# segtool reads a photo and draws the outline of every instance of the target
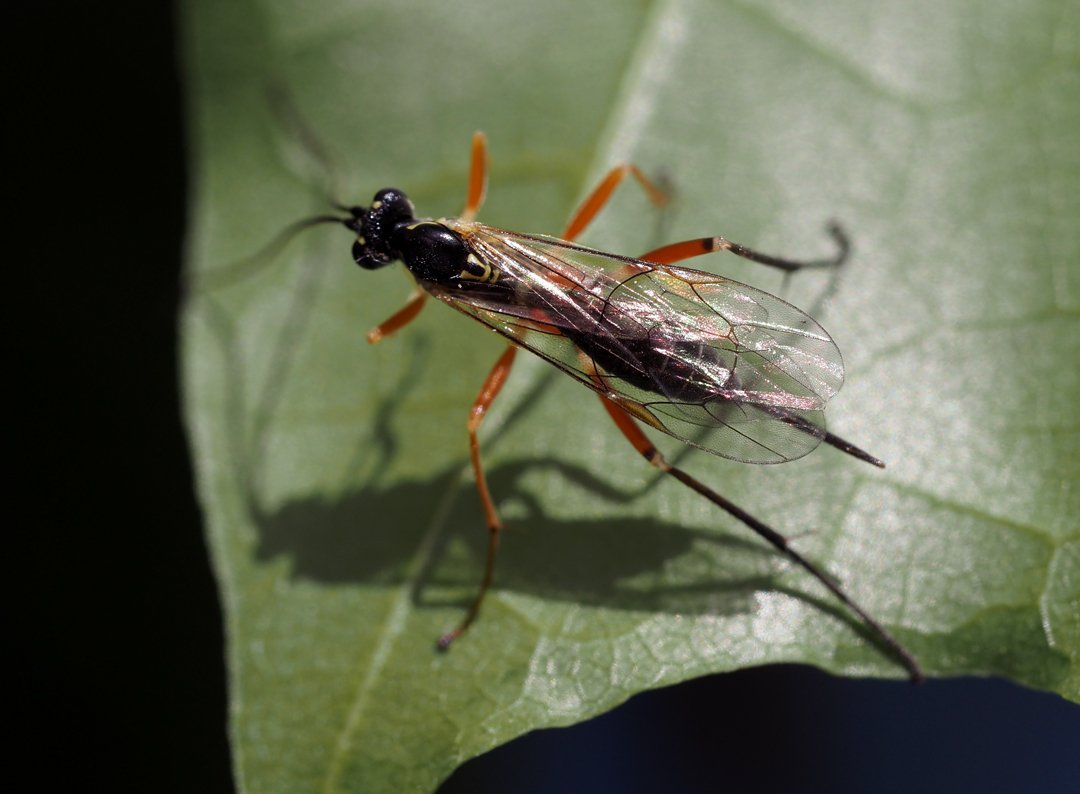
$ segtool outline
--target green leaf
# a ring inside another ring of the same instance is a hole
[[[902,677],[903,671],[824,590],[726,515],[642,463],[583,389],[529,356],[521,360],[481,432],[492,489],[508,523],[494,589],[475,628],[444,655],[433,640],[459,620],[481,574],[486,536],[468,468],[464,417],[502,343],[467,318],[433,305],[399,335],[369,348],[363,334],[399,307],[411,287],[397,274],[356,270],[343,228],[319,227],[249,267],[231,268],[297,218],[327,210],[322,191],[327,170],[357,204],[388,184],[406,189],[422,214],[455,214],[464,196],[470,132],[487,131],[493,158],[484,222],[527,232],[558,232],[573,205],[610,165],[625,159],[668,176],[679,192],[673,212],[658,214],[633,186],[623,188],[583,241],[631,256],[663,241],[717,233],[767,251],[812,258],[830,252],[824,224],[839,218],[855,240],[854,257],[841,273],[803,273],[788,282],[728,255],[694,263],[778,293],[818,315],[846,355],[847,386],[830,407],[831,428],[889,462],[882,473],[827,448],[782,468],[740,465],[658,440],[684,467],[798,541],[798,549],[830,570],[937,675],[997,674],[1080,701],[1080,287],[1079,16],[1074,5],[1049,0],[894,4],[765,2],[543,3],[202,3],[184,9],[193,184],[189,301],[183,322],[187,414],[212,550],[226,610],[236,772],[243,791],[428,791],[464,760],[534,728],[576,722],[611,708],[637,692],[705,674],[778,661],[804,661],[844,675]],[[314,155],[316,137],[330,153],[328,169]]]

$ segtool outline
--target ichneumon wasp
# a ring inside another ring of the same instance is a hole
[[[667,460],[648,439],[640,425],[654,428],[719,456],[750,463],[778,463],[800,458],[823,442],[874,466],[885,467],[881,461],[824,428],[824,405],[842,386],[844,371],[840,352],[827,332],[805,313],[773,295],[722,277],[675,265],[682,260],[722,250],[786,272],[840,264],[848,256],[849,241],[837,225],[829,228],[839,250],[832,259],[806,263],[762,254],[717,236],[664,245],[635,259],[603,252],[573,243],[628,175],[634,177],[655,204],[664,204],[667,196],[634,165],[615,166],[577,210],[559,238],[511,232],[475,222],[486,191],[487,147],[483,133],[474,134],[466,205],[459,218],[419,219],[405,193],[392,187],[377,192],[370,206],[336,206],[348,216],[319,216],[296,224],[289,233],[319,223],[341,223],[356,234],[351,253],[358,266],[374,270],[401,260],[418,284],[403,308],[367,334],[372,344],[399,330],[418,315],[428,297],[434,297],[504,336],[510,343],[490,373],[472,407],[467,424],[471,461],[489,533],[486,562],[478,593],[460,624],[438,639],[443,650],[472,625],[492,584],[502,524],[486,481],[477,434],[484,417],[505,382],[519,347],[528,349],[594,391],[623,435],[654,468],[670,475],[739,520],[816,579],[859,618],[918,682],[924,676],[914,656],[825,572],[793,548],[786,537]]]

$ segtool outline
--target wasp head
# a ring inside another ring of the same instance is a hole
[[[345,220],[345,225],[358,234],[352,248],[352,256],[358,265],[367,269],[378,269],[402,258],[396,240],[399,230],[416,220],[413,205],[403,192],[394,188],[385,188],[376,194],[370,207],[353,207],[349,209],[352,217]]]

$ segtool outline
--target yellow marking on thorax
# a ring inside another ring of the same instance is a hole
[[[501,272],[498,268],[494,268],[489,264],[480,260],[475,254],[471,253],[467,257],[467,262],[472,265],[481,269],[482,273],[478,275],[474,275],[467,269],[460,272],[459,277],[463,280],[494,284],[501,277]]]

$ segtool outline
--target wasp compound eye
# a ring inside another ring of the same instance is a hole
[[[352,256],[356,264],[363,268],[371,270],[377,269],[385,266],[391,263],[392,259],[386,254],[375,251],[364,237],[359,237],[354,243],[352,247]]]

